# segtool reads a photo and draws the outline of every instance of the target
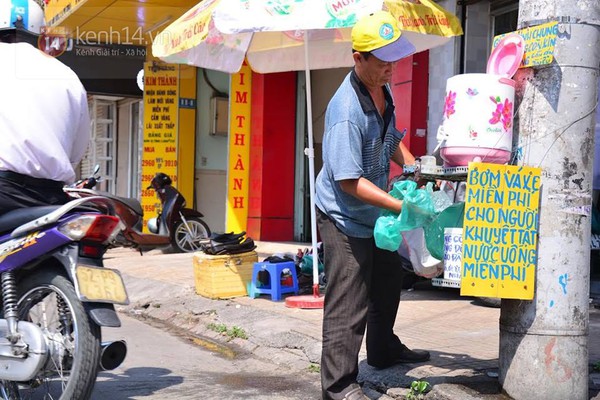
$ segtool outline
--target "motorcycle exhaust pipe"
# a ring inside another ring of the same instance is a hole
[[[101,347],[100,368],[105,371],[115,370],[123,362],[125,358],[127,353],[127,348],[125,340],[116,340],[118,341],[106,342],[102,342]]]

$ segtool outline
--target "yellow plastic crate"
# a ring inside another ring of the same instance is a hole
[[[258,254],[254,251],[231,255],[209,255],[202,252],[195,253],[193,258],[196,293],[205,297],[215,299],[215,298],[222,299],[243,296],[247,296],[247,287],[252,279],[253,264],[258,261]]]

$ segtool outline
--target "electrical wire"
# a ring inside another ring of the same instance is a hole
[[[590,111],[578,118],[568,124],[564,126],[564,128],[556,137],[546,151],[539,162],[538,167],[540,167],[542,162],[548,154],[550,150],[556,143],[559,138],[561,138],[564,133],[572,126],[578,122],[586,118],[595,112],[599,101],[596,101],[595,105]],[[540,139],[548,136],[549,135],[559,131],[561,128],[554,130],[543,136]]]

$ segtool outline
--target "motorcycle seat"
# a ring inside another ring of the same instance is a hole
[[[0,215],[0,233],[7,233],[26,223],[41,217],[61,207],[60,205],[53,205],[51,206],[43,206],[24,208],[16,209]]]
[[[117,196],[104,192],[100,192],[96,191],[93,195],[98,195],[106,197],[110,199],[116,200],[124,204],[128,207],[132,209],[138,216],[143,216],[143,210],[140,203],[137,199]]]
[[[118,201],[124,204],[128,207],[132,209],[137,215],[143,216],[143,211],[140,203],[137,199],[117,196],[111,194],[107,192],[99,191],[91,189],[68,188],[64,190],[68,193],[72,193],[79,194],[83,193],[89,196],[101,196],[106,197],[110,199]]]
[[[133,210],[134,210],[137,215],[143,216],[143,210],[140,203],[137,199],[128,198],[120,197],[115,196],[116,198],[128,206]]]

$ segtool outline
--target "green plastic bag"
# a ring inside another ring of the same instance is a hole
[[[388,193],[398,199],[403,200],[407,193],[413,192],[417,187],[417,182],[409,180],[402,181],[398,181],[392,186],[392,190]]]
[[[413,181],[399,181],[394,184],[393,189],[389,192],[393,196],[403,200],[402,212],[399,215],[385,210],[382,211],[380,216],[377,220],[374,229],[374,237],[376,246],[383,249],[391,251],[397,251],[402,241],[402,236],[401,232],[410,230],[424,226],[432,221],[435,216],[434,206],[432,196],[432,182],[428,183],[425,189],[417,189],[417,184]]]
[[[463,226],[465,203],[463,202],[459,202],[451,205],[445,209],[427,225],[424,228],[426,247],[432,256],[440,260],[444,260],[444,232],[445,228],[462,228]]]
[[[430,183],[429,182],[426,188],[414,190],[405,194],[403,202],[402,211],[399,218],[400,222],[400,228],[402,231],[406,231],[425,226],[427,224],[432,221],[435,216],[435,213],[431,194],[432,192]]]
[[[394,183],[391,190],[390,190],[389,194],[395,198],[401,200],[403,200],[406,194],[410,193],[417,189],[417,183],[413,181],[408,180],[399,181]],[[396,218],[400,215],[393,212],[382,208],[381,216],[391,216]]]
[[[385,250],[394,251],[398,250],[402,240],[401,229],[400,230],[401,224],[398,218],[392,215],[381,215],[376,221],[374,229],[374,239],[377,247]]]

